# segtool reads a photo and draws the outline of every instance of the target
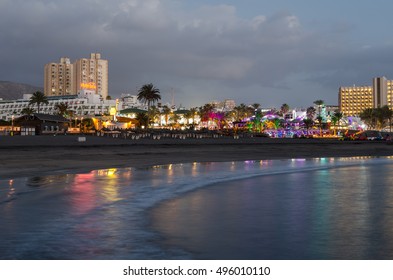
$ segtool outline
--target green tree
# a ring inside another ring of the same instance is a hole
[[[307,136],[309,133],[309,128],[312,127],[312,126],[314,122],[312,119],[307,118],[303,120],[303,122],[305,126],[307,131]]]
[[[172,111],[171,108],[170,108],[166,105],[165,104],[162,108],[162,114],[164,115],[165,119],[165,125],[168,126],[169,117]]]
[[[136,118],[135,118],[138,122],[138,126],[139,128],[146,127],[147,127],[149,122],[149,118],[147,113],[137,113]]]
[[[314,104],[318,107],[318,113],[317,117],[322,117],[321,114],[323,104],[324,106],[324,101],[322,100],[317,100],[313,102],[315,103]],[[321,123],[320,121],[320,125],[321,127]]]
[[[393,111],[386,105],[381,108],[383,112],[384,118],[388,121],[389,127],[389,131],[392,132],[392,125]]]
[[[160,116],[160,112],[158,108],[155,106],[151,106],[148,111],[147,113],[149,118],[149,125],[151,125],[157,122],[158,115],[159,116]]]
[[[386,105],[382,107],[381,106],[380,111],[381,118],[383,121],[381,123],[381,127],[382,129],[385,125],[386,120],[387,121],[389,125],[389,131],[391,132],[392,125],[393,111]]]
[[[343,118],[343,114],[341,112],[337,111],[336,111],[331,118],[331,120],[333,125],[334,133],[332,134],[336,135],[336,130],[337,126],[341,125],[340,124],[341,119]]]
[[[308,107],[306,110],[306,115],[308,119],[313,120],[315,118],[316,110],[314,107]]]
[[[322,120],[323,120],[322,116],[318,115],[320,116],[317,116],[316,120],[318,121],[318,124],[320,132],[320,136],[322,136]]]
[[[192,122],[194,126],[195,123],[195,118],[198,114],[198,109],[194,107],[192,108],[190,108],[190,112],[192,115]]]
[[[20,113],[23,115],[32,115],[35,111],[34,109],[29,107],[26,107],[22,109]]]
[[[242,120],[250,116],[250,111],[248,107],[243,103],[242,103],[234,108],[234,113],[236,120]],[[254,113],[253,111],[252,113]]]
[[[150,106],[159,100],[161,100],[160,90],[154,87],[152,83],[148,84],[146,84],[141,87],[138,92],[137,99],[142,102],[148,105],[148,111],[150,108]]]
[[[261,105],[258,103],[253,103],[251,106],[253,107],[254,111],[259,109]]]
[[[195,113],[191,112],[191,110],[187,110],[189,111],[185,112],[184,117],[186,121],[187,126],[189,124],[189,120],[192,119],[194,120],[194,114]]]
[[[69,108],[68,104],[67,104],[63,102],[60,103],[55,105],[55,110],[57,111],[58,115],[65,117],[67,117],[69,114]]]
[[[371,129],[375,128],[376,127],[376,123],[375,110],[372,108],[366,108],[361,112],[359,116],[360,116],[361,120]]]
[[[35,92],[34,92],[30,99],[29,104],[30,105],[37,105],[37,113],[40,113],[40,108],[41,104],[47,104],[49,103],[47,98],[42,92],[38,91],[37,91]]]
[[[215,107],[213,104],[206,104],[202,107],[200,107],[199,111],[201,118],[202,121],[209,121],[211,113],[214,111]]]
[[[81,121],[80,126],[81,124],[80,130],[81,128],[81,132],[88,132],[94,130],[94,123],[92,119],[90,118],[83,118]]]
[[[179,122],[181,117],[177,114],[172,114],[170,118],[171,122],[172,122],[172,126],[176,127],[180,124],[177,123]]]
[[[281,113],[281,115],[284,117],[287,112],[288,114],[288,112],[290,108],[288,104],[284,103],[284,105],[283,103],[280,109]]]
[[[343,113],[342,113],[338,111],[336,111],[333,116],[336,118],[338,126],[340,123],[340,122],[343,117]]]

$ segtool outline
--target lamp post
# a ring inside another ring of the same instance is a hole
[[[83,117],[81,117],[80,128],[80,133],[82,133],[82,129]]]
[[[13,136],[14,126],[14,115],[12,115],[12,123],[11,134],[10,132],[11,136]]]

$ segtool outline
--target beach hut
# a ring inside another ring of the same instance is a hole
[[[64,133],[67,131],[68,127],[69,120],[61,116],[57,115],[42,114],[34,113],[35,114],[21,116],[15,120],[15,126],[20,127],[20,132],[22,136],[29,135],[54,134],[60,133]]]

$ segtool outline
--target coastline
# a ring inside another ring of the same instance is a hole
[[[169,139],[160,142],[144,139],[138,142],[121,139],[104,139],[88,137],[85,143],[78,143],[73,136],[61,137],[46,137],[20,138],[8,144],[0,137],[0,178],[28,177],[11,183],[15,191],[4,193],[12,204],[3,204],[12,207],[12,211],[3,213],[8,227],[19,230],[3,233],[2,238],[7,258],[26,259],[161,259],[221,259],[229,253],[236,259],[264,258],[254,253],[264,252],[269,249],[266,259],[284,257],[291,259],[301,255],[287,255],[287,249],[299,244],[308,246],[311,242],[299,243],[311,225],[315,226],[315,232],[320,232],[320,222],[305,223],[305,217],[323,207],[326,213],[334,209],[338,211],[334,217],[346,217],[340,225],[347,225],[353,222],[353,227],[367,223],[357,223],[359,216],[341,215],[343,210],[347,213],[348,195],[352,198],[354,213],[360,213],[363,206],[356,197],[365,199],[368,205],[368,196],[363,194],[369,188],[353,188],[353,184],[343,184],[349,174],[361,181],[367,169],[360,166],[363,176],[357,176],[357,168],[324,169],[325,180],[311,180],[313,172],[301,172],[300,177],[296,177],[297,187],[285,182],[299,171],[307,171],[315,165],[313,160],[300,162],[296,169],[286,168],[292,164],[287,158],[388,156],[392,154],[393,146],[382,142],[347,142],[317,139],[244,139],[238,142],[231,139],[205,139],[201,141]],[[77,180],[55,180],[40,181],[42,175],[75,174],[100,168],[133,167],[133,171],[123,170],[113,177],[94,172]],[[287,240],[276,239],[273,248],[271,240],[282,235],[278,232],[270,236],[271,229],[281,228],[269,222],[286,220],[290,221],[282,232],[294,238],[279,250],[282,243]],[[154,168],[154,176],[149,166],[153,165],[195,161],[201,162],[214,161],[228,162],[221,164],[195,164],[158,168]],[[198,229],[208,228],[209,239],[214,241],[205,244],[204,254],[194,254],[199,251]],[[28,182],[47,182],[46,187],[18,199],[24,188],[31,189],[32,185],[24,184]],[[240,183],[253,181],[254,186],[260,184],[260,173],[266,172],[266,188],[251,188]],[[223,232],[214,230],[224,228],[224,232],[235,232],[239,229],[246,229],[233,240],[222,238]],[[371,182],[384,176],[385,169],[379,168],[369,174]],[[338,205],[332,206],[324,200],[312,200],[324,196],[334,198],[339,193],[342,199],[333,199]],[[259,249],[246,240],[255,240],[262,234],[267,234],[266,243],[258,242]],[[190,247],[173,241],[173,233],[190,242]],[[380,209],[391,209],[378,200],[382,195],[372,195]],[[245,241],[240,248],[248,248],[242,253],[229,244],[239,244],[237,240]],[[330,188],[328,183],[331,179],[343,188]],[[321,161],[316,164],[336,165],[336,161]],[[276,205],[285,205],[287,210],[270,215],[273,211],[283,209]],[[276,161],[259,163],[259,159],[284,159]],[[206,218],[195,220],[192,210]],[[241,161],[253,158],[258,161],[249,164]],[[221,211],[224,204],[234,212]],[[11,219],[9,215],[20,214],[18,219]],[[237,215],[236,230],[231,225]],[[315,236],[316,240],[327,240],[323,236]],[[301,228],[293,227],[293,218]],[[267,226],[255,230],[255,224]],[[351,234],[338,241],[352,239]],[[294,252],[304,252],[302,245]],[[339,236],[346,231],[338,227]],[[220,220],[229,222],[214,226]],[[211,254],[210,248],[222,255]],[[311,190],[305,182],[313,182]],[[58,250],[59,246],[64,246],[67,250]],[[260,203],[268,198],[271,203]],[[375,188],[384,193],[385,188]],[[172,209],[178,209],[174,217]],[[80,251],[81,244],[87,247]],[[389,181],[381,179],[387,186]],[[233,252],[223,248],[234,248]],[[242,240],[239,236],[250,237]],[[319,259],[312,254],[311,259]],[[251,204],[254,211],[248,209]],[[25,244],[34,244],[33,248]],[[24,214],[29,208],[29,215]],[[267,215],[260,215],[263,210]]]
[[[7,179],[57,173],[71,173],[86,172],[97,169],[134,167],[141,168],[157,165],[196,162],[214,162],[255,160],[332,157],[344,157],[393,156],[393,145],[388,145],[383,141],[340,141],[332,139],[296,139],[246,138],[234,139],[230,138],[176,139],[171,138],[156,140],[148,138],[136,140],[93,136],[86,136],[86,142],[78,142],[78,135],[59,135],[55,136],[0,136],[0,179]]]

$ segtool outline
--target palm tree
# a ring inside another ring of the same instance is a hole
[[[194,126],[195,123],[195,118],[197,114],[198,116],[198,109],[194,107],[192,108],[190,108],[190,112],[192,115],[192,122]]]
[[[81,132],[86,132],[90,131],[94,129],[94,123],[92,119],[90,118],[85,118],[83,119],[82,119],[80,124],[81,126]]]
[[[171,108],[170,108],[166,105],[165,104],[162,108],[162,114],[164,115],[165,119],[165,125],[168,126],[168,122],[169,116],[170,115],[172,111],[171,112]]]
[[[258,103],[253,103],[251,106],[253,107],[254,111],[260,108],[261,105]]]
[[[385,121],[386,120],[387,120],[389,124],[389,130],[391,133],[392,127],[392,125],[393,111],[386,105],[381,108],[379,109],[381,109],[381,113]]]
[[[178,123],[180,119],[180,116],[178,114],[174,114],[171,116],[171,120],[173,124],[172,125],[172,126],[177,127],[179,124]]]
[[[147,126],[149,122],[149,118],[147,113],[137,113],[136,118],[135,118],[138,122],[140,128],[144,127],[148,127]]]
[[[214,105],[210,104],[205,104],[204,106],[199,108],[199,111],[202,121],[207,122],[205,121],[209,121],[211,113],[214,111],[215,107]]]
[[[315,118],[316,110],[314,107],[308,107],[306,111],[306,115],[308,119],[313,120]]]
[[[58,115],[65,117],[69,114],[69,108],[68,104],[67,104],[63,102],[60,103],[55,105],[55,110],[57,111]]]
[[[338,121],[338,117],[337,119],[336,115],[334,115],[331,117],[331,121],[333,126],[333,135],[336,135],[336,126]]]
[[[323,120],[322,116],[319,115],[316,119],[317,119],[319,125],[320,135],[321,137],[322,135],[322,120]]]
[[[282,116],[285,117],[285,115],[289,110],[289,105],[285,103],[283,104],[282,105],[280,109]]]
[[[304,124],[306,126],[307,132],[307,136],[309,133],[309,129],[313,124],[314,123],[312,119],[307,118],[303,120]]]
[[[241,105],[235,107],[234,110],[236,116],[236,120],[242,120],[250,115],[249,113],[250,113],[247,107],[244,103],[239,104]],[[252,113],[254,113],[253,111]]]
[[[370,128],[374,128],[376,123],[375,116],[375,110],[371,108],[366,108],[361,112],[359,116],[360,116],[361,120]]]
[[[34,109],[29,107],[26,107],[22,109],[20,113],[23,115],[32,115],[35,111]]]
[[[160,113],[159,109],[155,106],[151,106],[148,112],[147,112],[149,119],[149,124],[153,124],[155,123],[157,118],[160,114]]]
[[[337,110],[334,114],[334,116],[337,120],[338,125],[339,124],[341,119],[343,118],[343,113],[342,113],[338,111]]]
[[[334,114],[331,116],[331,120],[333,131],[333,135],[336,135],[336,130],[338,125],[339,126],[340,124],[340,120],[342,119],[343,115],[342,113],[337,110],[336,110]]]
[[[144,102],[142,103],[147,103],[148,107],[148,111],[149,110],[151,105],[155,103],[156,101],[161,100],[160,90],[154,87],[152,83],[148,84],[143,85],[140,89],[139,89],[137,98],[138,100]]]
[[[189,122],[190,119],[194,119],[194,113],[190,111],[192,110],[188,110],[184,115],[185,121],[186,119],[186,123],[188,126]]]
[[[315,103],[314,104],[318,106],[318,116],[321,116],[321,108],[323,104],[324,106],[324,101],[322,100],[317,100],[313,102]]]
[[[386,105],[380,108],[375,108],[374,110],[374,114],[377,120],[377,126],[379,129],[383,129],[385,127],[386,123],[386,121],[388,121],[390,129],[391,132],[391,123],[393,115],[393,111]]]
[[[29,104],[29,105],[33,105],[36,104],[37,106],[37,113],[40,113],[40,105],[43,104],[47,104],[49,103],[47,98],[42,92],[38,91],[37,91],[35,92],[34,92],[30,99]]]

